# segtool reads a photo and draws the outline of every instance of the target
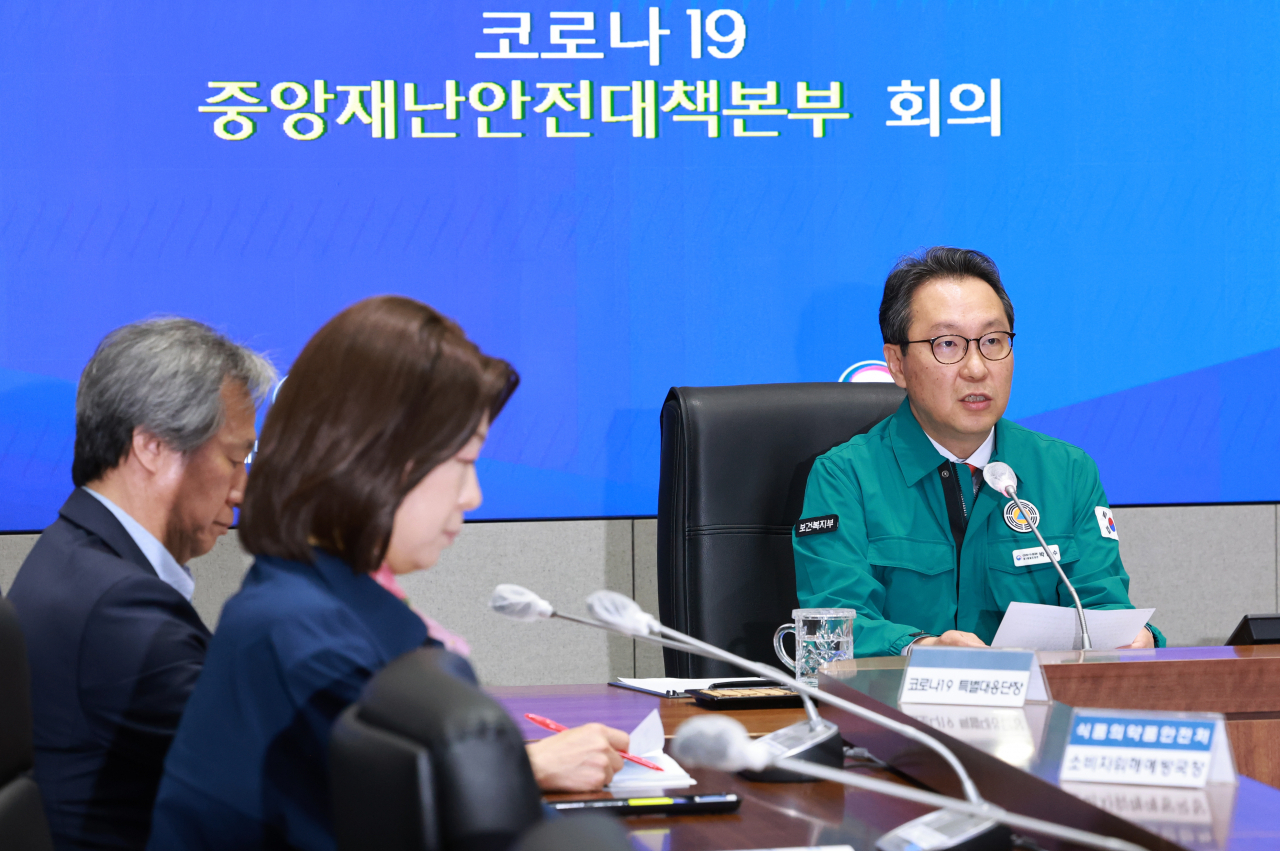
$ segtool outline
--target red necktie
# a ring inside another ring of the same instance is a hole
[[[982,469],[966,463],[971,472],[973,484],[973,494],[975,499],[981,488],[983,481]]]

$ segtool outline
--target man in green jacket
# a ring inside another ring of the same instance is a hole
[[[982,481],[982,470],[991,460],[1007,462],[1018,476],[1018,493],[1088,609],[1132,608],[1113,518],[1094,462],[1081,449],[1004,420],[1013,372],[1014,311],[992,260],[977,251],[938,247],[900,261],[886,280],[880,314],[885,360],[896,383],[908,392],[898,411],[869,431],[819,456],[809,475],[802,514],[792,534],[800,606],[856,608],[855,653],[859,656],[898,655],[913,645],[987,646],[1011,601],[1072,606],[1072,598],[1015,505]],[[1163,635],[1149,625],[1129,647],[1163,646]]]

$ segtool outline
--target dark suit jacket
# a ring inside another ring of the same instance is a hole
[[[203,663],[210,634],[189,602],[157,576],[149,562],[114,515],[93,496],[77,488],[62,507],[58,520],[45,530],[20,569],[8,595],[17,612],[27,642],[32,682],[36,779],[41,789],[57,849],[144,849],[150,830],[151,812],[167,751]]]

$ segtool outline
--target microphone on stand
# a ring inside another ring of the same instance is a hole
[[[672,755],[689,765],[706,767],[727,772],[735,772],[745,769],[762,770],[772,759],[766,749],[757,746],[757,742],[752,741],[745,727],[736,719],[719,715],[703,715],[683,722],[677,730],[672,742]]]
[[[552,605],[527,589],[513,585],[498,585],[489,604],[497,613],[528,620],[558,617],[674,649],[726,662],[761,677],[791,688],[803,697],[827,703],[858,717],[894,731],[931,749],[944,759],[960,779],[966,799],[978,805],[985,803],[965,768],[948,748],[931,735],[803,683],[778,668],[748,660],[665,626],[630,598],[617,592],[602,590],[588,596],[588,609],[596,620],[557,612]],[[839,741],[838,727],[820,717],[810,701],[805,707],[810,719],[763,737],[782,754],[793,754],[798,747],[821,751],[823,742]]]
[[[530,622],[553,617],[556,613],[550,603],[527,588],[512,584],[500,584],[495,587],[490,600],[490,608],[497,613],[517,621]]]
[[[556,611],[550,603],[530,590],[518,585],[504,583],[496,586],[493,592],[489,603],[491,610],[506,617],[523,622],[528,622],[557,618],[601,629],[612,630],[608,626],[597,621]],[[688,650],[684,646],[655,637],[652,643],[678,650]]]
[[[877,840],[878,851],[969,851],[1008,841],[1005,825],[1038,832],[1105,851],[1144,851],[1134,843],[1007,812],[983,799],[963,765],[950,749],[929,734],[807,685],[775,667],[750,661],[663,625],[629,597],[614,591],[600,590],[588,596],[588,609],[596,620],[563,614],[533,592],[516,585],[499,585],[492,594],[491,607],[498,613],[527,620],[557,617],[735,665],[761,677],[789,687],[800,693],[811,718],[752,741],[741,723],[723,716],[698,716],[680,725],[673,743],[673,755],[690,764],[767,779],[775,772],[813,777],[942,808],[897,827]],[[817,699],[918,742],[939,754],[959,776],[967,801],[867,777],[843,770],[843,759],[837,767],[797,757],[793,741],[823,733],[814,726],[820,723],[835,730],[834,741],[841,743],[836,725],[819,717],[808,698]]]
[[[603,591],[594,594],[596,609],[605,615],[599,621],[559,612],[547,601],[528,589],[516,585],[502,584],[495,587],[490,602],[491,610],[516,620],[527,621],[558,618],[633,637],[684,652],[705,653],[689,646],[682,640],[674,641],[650,635],[662,626],[630,598],[614,592]],[[821,717],[808,695],[800,693],[808,720],[780,729],[761,738],[762,743],[776,755],[800,758],[838,767],[844,765],[843,742],[837,725]],[[758,771],[744,769],[742,773],[748,779],[766,782],[791,782],[812,780],[810,776],[775,768]],[[776,669],[770,669],[771,673],[765,678],[790,683],[790,677]]]
[[[672,743],[672,755],[687,765],[705,767],[723,771],[760,770],[770,765],[941,809],[906,823],[881,837],[875,845],[881,851],[907,851],[911,849],[958,849],[972,847],[992,847],[1009,842],[1009,830],[999,829],[1000,836],[987,834],[993,821],[1011,828],[1032,831],[1104,851],[1137,851],[1141,847],[1130,842],[1012,813],[985,802],[976,804],[903,785],[772,754],[757,741],[752,741],[744,726],[733,718],[704,714],[685,721],[677,730]]]
[[[1030,512],[1017,495],[1017,477],[1011,467],[1003,462],[991,462],[984,468],[983,475],[985,482],[999,493],[1014,500],[1045,553],[1055,567],[1071,595],[1077,612],[1082,635],[1082,648],[1088,650],[1092,648],[1085,612],[1075,589],[1033,521]]]
[[[805,697],[827,703],[865,720],[894,731],[925,746],[943,758],[960,779],[966,799],[976,804],[984,803],[967,771],[953,752],[931,735],[803,683],[790,674],[775,667],[755,662],[708,644],[664,625],[651,615],[645,613],[633,599],[614,591],[600,590],[588,595],[587,606],[591,614],[609,629],[642,640],[651,640],[660,637],[683,644],[679,649],[730,664],[793,689]],[[806,707],[811,719],[818,717],[815,709],[807,702]]]

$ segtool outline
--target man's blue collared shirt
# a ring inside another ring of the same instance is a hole
[[[190,601],[194,591],[194,581],[188,568],[180,564],[160,541],[123,509],[103,495],[87,487],[82,488],[95,498],[115,516],[146,557],[160,579],[172,587]]]

